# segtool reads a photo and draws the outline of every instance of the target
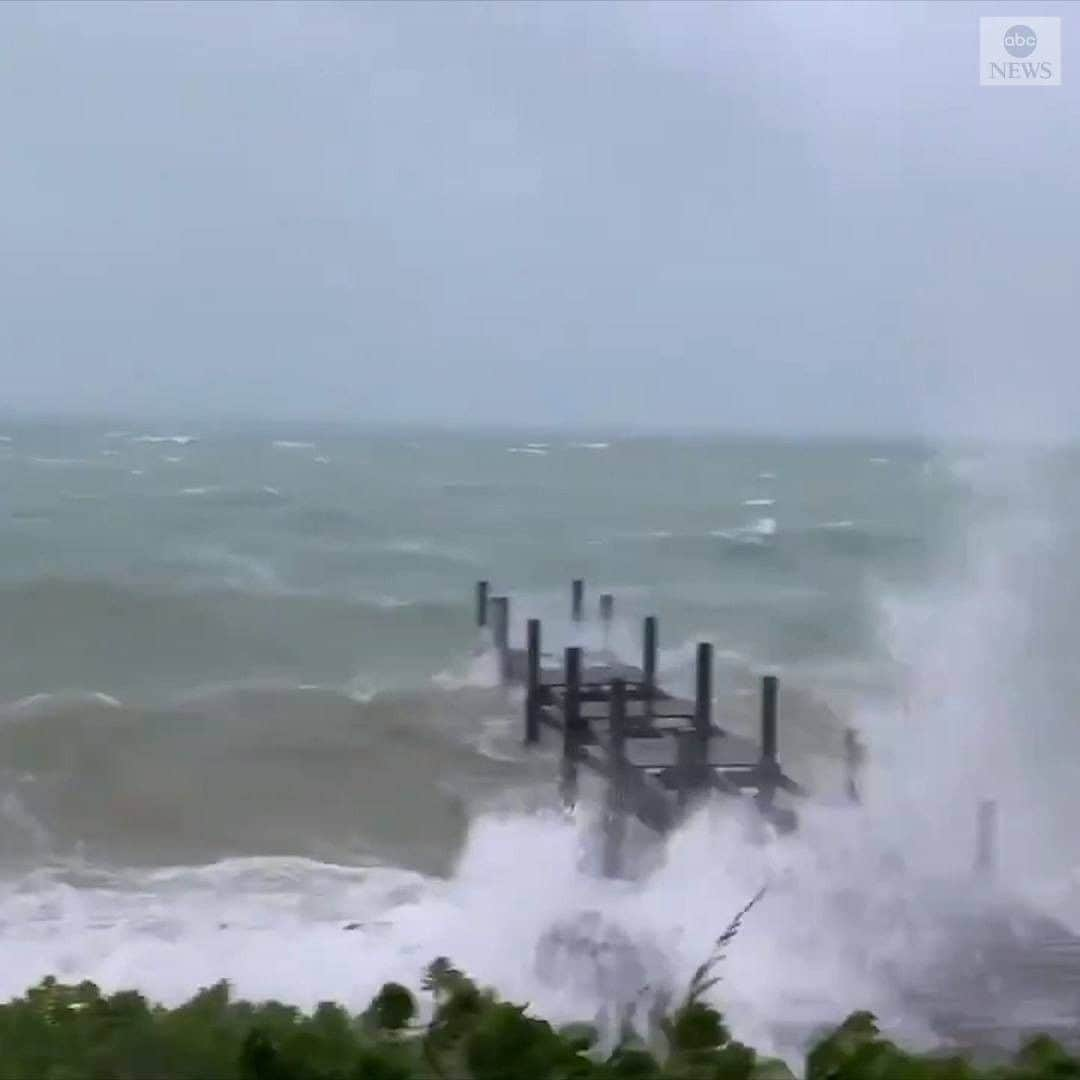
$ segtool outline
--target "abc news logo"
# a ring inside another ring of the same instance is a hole
[[[1060,18],[1028,19],[1022,23],[1011,19],[981,18],[980,23],[980,84],[985,85],[1061,85]]]

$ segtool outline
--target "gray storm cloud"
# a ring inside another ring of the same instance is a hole
[[[80,4],[6,4],[0,11],[0,350],[6,410],[333,417],[363,421],[693,427],[793,432],[1073,435],[1080,396],[1075,350],[1077,96],[1068,70],[1078,40],[1070,5],[982,4]],[[1019,14],[1062,15],[1065,86],[1051,89],[980,89],[977,77],[978,16]]]

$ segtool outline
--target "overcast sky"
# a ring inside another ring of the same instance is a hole
[[[1069,4],[623,4],[93,3],[0,4],[0,410],[266,416],[834,432],[1076,434],[1080,419],[1080,175],[1080,11]],[[978,15],[1062,15],[1064,87],[979,88]]]

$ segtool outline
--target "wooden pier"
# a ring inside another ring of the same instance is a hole
[[[603,594],[598,604],[606,648],[591,659],[580,646],[565,647],[559,664],[542,651],[542,623],[536,618],[527,619],[524,650],[510,646],[510,598],[491,595],[486,580],[476,585],[476,617],[479,627],[489,627],[502,682],[525,686],[524,737],[526,744],[538,745],[546,728],[561,741],[560,788],[564,801],[572,806],[577,801],[579,772],[584,769],[606,780],[605,871],[618,875],[627,817],[632,816],[659,833],[670,832],[698,799],[710,792],[751,797],[763,816],[784,832],[796,827],[795,811],[777,802],[779,792],[800,796],[804,791],[780,766],[778,742],[778,678],[764,675],[761,685],[761,734],[759,743],[727,731],[713,720],[713,644],[701,641],[696,649],[695,692],[692,701],[670,693],[657,683],[658,622],[654,615],[643,619],[641,667],[618,662],[606,647],[614,607],[612,594]],[[571,587],[571,620],[584,621],[584,581],[576,578]]]

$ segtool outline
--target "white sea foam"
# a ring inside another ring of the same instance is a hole
[[[766,507],[774,505],[775,500],[770,498],[753,498],[744,500],[742,505],[748,507]]]
[[[501,682],[498,658],[494,649],[486,648],[474,654],[463,668],[445,669],[435,674],[432,678],[433,685],[445,690],[460,690],[466,688],[493,688],[499,686]]]
[[[576,977],[554,982],[537,961],[550,951],[552,929],[590,925],[584,913],[603,912],[591,925],[617,927],[639,962],[641,987],[623,987],[631,995],[667,980],[675,991],[684,987],[729,919],[764,885],[766,896],[746,917],[721,969],[724,981],[715,993],[738,1037],[794,1056],[799,1050],[784,1033],[794,1021],[808,1027],[834,1021],[856,1007],[871,1007],[892,1027],[900,1022],[898,983],[916,978],[941,954],[950,906],[967,884],[932,883],[916,865],[904,870],[885,862],[862,813],[821,808],[805,814],[802,834],[762,844],[739,812],[711,810],[699,814],[671,840],[664,863],[637,886],[596,877],[592,834],[560,815],[488,815],[475,822],[455,875],[447,882],[391,869],[349,868],[297,859],[241,858],[205,867],[108,875],[41,870],[0,890],[0,920],[8,930],[0,994],[13,994],[49,972],[68,980],[91,978],[108,989],[135,985],[156,999],[174,1004],[208,983],[228,977],[237,994],[256,999],[280,997],[309,1008],[330,997],[358,1009],[389,978],[417,987],[423,967],[437,955],[447,955],[480,981],[556,1020],[593,1016],[603,1004],[583,964]]]
[[[535,455],[540,456],[546,456],[549,450],[531,445],[527,446],[506,448],[508,453]]]
[[[321,455],[313,457],[313,462],[321,464],[326,464],[330,463],[330,458],[326,456]]]
[[[303,441],[279,440],[273,440],[272,447],[279,449],[315,449],[317,445],[315,442]]]
[[[568,444],[572,448],[594,450],[604,450],[610,448],[610,442],[576,442]]]

